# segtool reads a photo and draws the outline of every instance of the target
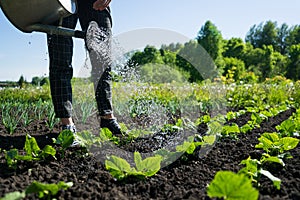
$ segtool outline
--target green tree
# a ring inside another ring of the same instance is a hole
[[[290,60],[288,65],[287,68],[287,72],[286,77],[295,80],[299,80],[300,78],[300,44],[296,45],[292,45],[289,50],[289,56]]]
[[[284,76],[286,75],[286,71],[288,63],[288,59],[289,60],[287,56],[282,54],[279,52],[274,51],[272,55],[271,63],[273,64],[272,70],[269,75],[270,78],[272,78],[276,76]]]
[[[296,45],[300,43],[300,25],[296,25],[292,27],[289,30],[289,32],[286,38],[286,48],[290,49],[289,48],[293,45]]]
[[[289,29],[288,25],[285,23],[280,26],[282,27],[279,27],[277,31],[278,31],[278,37],[277,41],[279,50],[280,53],[284,55],[285,54],[287,53],[287,38],[290,32]]]
[[[225,57],[230,57],[235,58],[242,59],[246,48],[246,45],[241,38],[232,38],[228,40],[224,40],[224,44],[223,51],[222,55]]]
[[[257,75],[260,77],[260,81],[266,80],[264,79],[273,77],[277,75],[281,75],[285,74],[285,71],[287,63],[287,57],[283,55],[278,52],[274,51],[273,46],[269,45],[270,46],[263,46],[263,48],[248,48],[246,53],[245,56],[245,60],[246,68],[248,71],[252,71]]]
[[[252,26],[246,36],[245,40],[246,42],[250,42],[255,48],[263,48],[264,44],[266,46],[270,45],[273,46],[274,49],[280,51],[280,49],[278,43],[278,35],[277,22],[267,21],[267,22]]]
[[[195,55],[197,51],[197,45],[198,45],[196,41],[191,40],[191,41],[188,42],[184,44],[184,46],[179,52],[176,56],[176,65],[183,70],[189,73],[189,78],[187,79],[191,82],[195,82],[203,79],[201,75],[193,65],[193,64],[189,62]]]
[[[26,83],[26,81],[23,76],[24,75],[21,75],[18,81],[18,84],[20,88],[24,88]]]
[[[178,52],[176,59],[176,64],[177,66],[185,71],[189,72],[190,75],[189,80],[191,82],[196,82],[201,81],[204,79],[212,79],[217,76],[218,76],[216,67],[211,57],[204,48],[200,45],[199,45],[197,41],[193,40],[190,41],[186,43],[185,43],[183,48]]]
[[[42,86],[46,84],[50,84],[49,79],[48,77],[42,77],[44,76],[40,77],[36,76],[32,78],[31,84],[37,86]]]
[[[36,76],[32,78],[31,84],[36,86],[40,86],[41,78],[37,76]]]
[[[159,50],[152,46],[146,46],[142,52],[141,51],[135,52],[133,56],[131,58],[129,62],[131,67],[135,67],[139,65],[143,65],[149,63],[158,63],[162,64],[163,62],[161,55]]]
[[[183,44],[178,43],[174,44],[176,43],[172,43],[168,45],[163,44],[161,47],[162,50],[167,50],[173,52],[178,52],[182,47],[183,49]]]
[[[199,32],[198,33],[197,38],[196,38],[198,42],[208,53],[212,58],[214,60],[215,60],[221,55],[222,51],[222,41],[223,41],[221,33],[217,28],[211,21],[207,21],[201,28]]]
[[[159,49],[163,62],[164,63],[171,66],[175,66],[176,64],[176,53],[169,50],[160,49],[160,51]]]

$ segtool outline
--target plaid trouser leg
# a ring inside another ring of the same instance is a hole
[[[71,81],[73,74],[72,62],[73,50],[73,42],[72,38],[68,37],[52,35],[48,35],[48,47],[50,62],[50,84],[52,99],[56,115],[56,117],[63,118],[72,117],[72,92]],[[77,0],[78,6],[78,14],[68,17],[63,20],[63,27],[72,28],[73,30],[76,26],[78,16],[83,31],[86,31],[90,21],[96,21],[100,28],[107,30],[109,34],[111,32],[112,20],[109,10],[99,11],[94,10],[92,5],[96,0]],[[110,62],[103,62],[100,61],[92,66],[92,75],[95,87],[95,95],[100,115],[112,114],[111,89],[111,74],[110,76],[111,69]],[[111,37],[111,33],[106,36]],[[101,70],[104,73],[100,73]]]
[[[101,116],[113,113],[112,112],[112,104],[111,81],[111,38],[112,34],[111,33],[112,21],[109,9],[102,11],[97,11],[92,8],[93,2],[96,0],[78,0],[78,14],[80,23],[83,30],[87,30],[90,22],[93,21],[97,22],[100,30],[104,31],[104,34],[101,34],[101,39],[102,41],[100,47],[102,48],[101,51],[95,51],[87,46],[89,53],[91,61],[92,67],[92,79],[94,84],[95,92],[95,96],[99,113]],[[100,38],[94,38],[97,40]]]
[[[73,41],[71,37],[67,37],[54,35],[47,35],[48,44],[48,48],[50,63],[49,71],[50,87],[52,99],[56,116],[56,117],[61,118],[67,118],[72,117],[72,90],[71,81],[73,74],[72,62],[73,50]],[[74,29],[76,25],[77,21],[77,15],[73,15],[68,17],[63,20],[63,27],[71,28]]]

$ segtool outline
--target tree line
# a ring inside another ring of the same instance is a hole
[[[138,51],[134,53],[128,63],[129,68],[152,64],[165,64],[175,69],[180,70],[187,79],[191,82],[198,82],[203,80],[203,74],[200,74],[193,64],[202,62],[200,58],[193,63],[187,60],[181,55],[188,55],[194,58],[200,57],[201,49],[205,49],[213,62],[219,74],[227,80],[235,81],[252,82],[263,81],[267,78],[272,78],[276,76],[282,76],[294,80],[300,79],[300,25],[289,26],[286,24],[279,25],[273,21],[267,21],[251,27],[244,40],[240,38],[236,38],[224,39],[219,29],[210,21],[206,21],[199,31],[195,39],[191,40],[184,44],[175,44],[163,45],[158,49],[152,46],[146,46],[143,51]]]

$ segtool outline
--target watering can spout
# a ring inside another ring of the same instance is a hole
[[[9,21],[17,28],[23,32],[29,33],[35,31],[65,36],[75,37],[80,38],[84,38],[84,32],[66,28],[53,26],[49,24],[75,13],[77,6],[76,0],[0,0],[0,6],[3,12]]]
[[[29,28],[30,29],[33,31],[42,32],[54,35],[58,35],[72,37],[80,38],[84,39],[85,35],[85,34],[83,31],[75,30],[67,28],[62,27],[58,27],[50,25],[40,24],[32,24],[34,25],[30,25]]]

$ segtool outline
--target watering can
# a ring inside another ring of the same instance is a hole
[[[77,8],[76,0],[0,0],[0,6],[3,12],[10,22],[17,28],[23,32],[30,33],[34,31],[41,32],[58,35],[74,37],[79,38],[84,38],[85,35],[83,31],[80,31],[67,28],[61,27],[62,21],[63,18],[75,13]],[[50,25],[50,24],[58,20],[60,21],[60,25],[56,26]]]

